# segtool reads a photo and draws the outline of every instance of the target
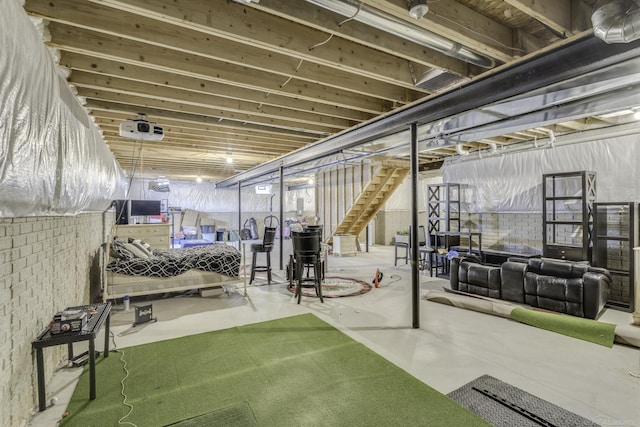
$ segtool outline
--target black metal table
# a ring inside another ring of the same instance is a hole
[[[85,326],[81,331],[52,334],[50,328],[44,329],[32,343],[33,348],[36,350],[38,386],[39,411],[44,411],[46,407],[44,371],[43,348],[52,346],[68,344],[68,360],[73,359],[73,343],[81,341],[89,341],[89,348],[88,352],[89,362],[90,386],[90,400],[94,400],[96,396],[95,365],[95,339],[103,323],[105,324],[105,341],[103,354],[105,358],[109,356],[109,328],[111,305],[110,301],[105,303],[94,304],[83,306],[69,307],[64,310],[86,310],[90,317]]]

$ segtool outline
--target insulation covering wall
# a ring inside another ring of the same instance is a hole
[[[106,209],[112,200],[123,196],[126,183],[124,174],[92,121],[72,93],[57,67],[51,54],[45,47],[37,30],[16,0],[4,1],[0,15],[0,216],[5,217],[57,215],[75,214],[82,211]]]
[[[464,207],[468,212],[542,212],[542,174],[569,172],[586,170],[597,172],[596,193],[598,202],[623,202],[640,200],[640,185],[637,166],[640,162],[640,146],[637,135],[631,135],[582,143],[489,157],[448,162],[443,167],[443,182],[462,184]]]
[[[143,179],[134,179],[132,183],[129,198],[135,200],[158,200],[167,199],[168,205],[205,212],[238,212],[238,187],[221,189],[216,187],[213,183],[200,183],[184,181],[170,181],[170,192],[157,192],[149,189],[149,180]],[[280,203],[279,185],[275,183],[272,187],[273,200],[271,195],[261,194],[256,194],[255,187],[243,187],[241,193],[241,211],[246,212],[269,212],[271,208],[271,202],[274,215],[278,215]],[[304,212],[315,212],[314,187],[293,190],[285,190],[284,201],[284,212],[295,212],[297,207],[297,199],[301,197],[304,201]]]

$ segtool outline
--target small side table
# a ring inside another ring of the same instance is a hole
[[[71,307],[66,308],[65,310],[85,310],[90,313],[93,313],[85,326],[81,331],[56,334],[52,334],[49,328],[42,331],[32,343],[32,347],[36,350],[36,354],[38,385],[39,411],[44,411],[46,407],[44,371],[43,348],[52,346],[68,344],[68,360],[73,359],[73,343],[81,341],[89,341],[89,349],[88,353],[89,359],[90,389],[90,394],[89,399],[93,401],[96,397],[95,364],[95,339],[103,323],[105,324],[105,339],[103,357],[108,357],[109,353],[109,326],[110,320],[111,302],[102,303],[83,306]]]

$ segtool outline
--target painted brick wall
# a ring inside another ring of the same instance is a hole
[[[469,213],[463,212],[461,215],[462,230],[478,231],[482,233],[482,247],[486,249],[503,247],[508,249],[521,248],[530,248],[541,252],[543,244],[542,237],[542,217],[540,213]]]
[[[66,307],[90,302],[91,281],[95,289],[99,284],[94,261],[103,240],[103,214],[96,213],[64,217],[0,218],[0,343],[0,402],[0,426],[20,426],[25,424],[33,411],[37,410],[37,381],[35,356],[30,344],[49,322],[54,314]],[[44,349],[45,371],[47,382],[61,362],[66,361],[66,345]]]

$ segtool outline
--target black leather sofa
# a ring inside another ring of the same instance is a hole
[[[482,264],[478,258],[471,256],[461,256],[457,257],[453,257],[450,262],[450,283],[452,289],[498,299],[502,299],[501,284],[501,272],[499,266],[486,265]]]
[[[606,302],[611,284],[611,275],[606,269],[591,267],[587,263],[567,261],[545,258],[511,259],[500,266],[483,265],[475,258],[456,257],[452,259],[450,281],[452,289],[501,299],[585,318],[596,319]]]

